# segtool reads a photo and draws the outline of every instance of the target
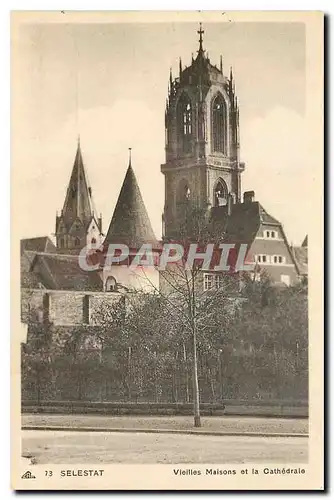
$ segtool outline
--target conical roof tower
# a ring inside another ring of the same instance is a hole
[[[151,244],[153,248],[158,248],[158,242],[154,234],[144,202],[139,188],[138,183],[131,164],[131,156],[125,177],[113,215],[107,234],[105,241],[108,244],[112,243],[115,244],[119,243],[128,245],[129,249],[138,249],[144,244]]]

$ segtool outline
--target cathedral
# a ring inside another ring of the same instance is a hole
[[[185,236],[192,239],[192,226],[186,218],[200,213],[213,236],[223,242],[246,245],[255,264],[254,280],[264,271],[276,286],[290,286],[307,277],[307,236],[301,248],[290,247],[281,223],[266,211],[252,191],[242,193],[241,180],[245,165],[240,158],[239,123],[239,107],[232,67],[225,75],[221,58],[218,66],[211,62],[203,44],[203,30],[201,24],[198,31],[199,43],[196,58],[191,58],[190,66],[183,66],[180,59],[178,76],[174,78],[171,72],[165,112],[165,163],[160,167],[165,180],[165,197],[162,218],[162,242],[155,237],[130,157],[128,167],[108,229],[104,234],[102,226],[102,215],[96,211],[92,188],[88,183],[80,140],[78,144],[63,207],[55,222],[55,245],[48,236],[21,240],[21,285],[23,292],[36,295],[36,304],[40,303],[40,312],[58,324],[90,322],[86,307],[97,307],[102,297],[112,297],[133,288],[151,288],[126,266],[116,266],[110,270],[100,269],[86,273],[79,265],[78,255],[85,246],[94,248],[113,243],[124,243],[135,253],[144,243],[151,243],[154,252],[158,252],[163,241],[178,241]],[[203,291],[221,286],[217,272],[203,272]],[[159,272],[153,268],[150,283],[159,289]]]

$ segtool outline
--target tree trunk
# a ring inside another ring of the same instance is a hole
[[[194,396],[194,427],[201,427],[200,411],[199,396],[198,372],[197,365],[197,348],[196,329],[194,324],[193,329],[193,374]]]
[[[184,342],[183,344],[184,360],[185,378],[185,383],[186,397],[186,401],[188,404],[190,399],[189,397],[189,393],[188,374],[188,365],[186,352],[186,348]]]

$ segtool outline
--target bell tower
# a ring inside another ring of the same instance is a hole
[[[203,29],[200,23],[199,33],[199,47],[196,58],[192,57],[191,64],[184,68],[180,59],[178,77],[174,78],[170,72],[168,95],[165,114],[165,141],[166,161],[160,168],[165,177],[165,204],[163,218],[163,235],[167,238],[177,238],[180,225],[180,218],[186,206],[207,212],[213,207],[227,205],[229,196],[236,203],[240,202],[241,188],[241,173],[245,167],[239,158],[239,109],[232,70],[228,76],[224,75],[221,56],[219,68],[211,63],[208,55],[203,48]]]

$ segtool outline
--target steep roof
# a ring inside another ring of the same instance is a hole
[[[227,241],[234,243],[242,243],[251,244],[253,241],[257,233],[261,223],[260,212],[260,204],[257,202],[246,202],[242,203],[238,203],[232,206],[232,211],[228,220],[225,237]]]
[[[307,275],[308,273],[308,256],[307,247],[302,246],[300,247],[292,247],[292,251],[296,261],[299,272],[302,275]]]
[[[154,248],[158,248],[158,243],[155,236],[146,210],[138,184],[133,170],[130,163],[126,174],[113,215],[106,237],[105,243],[120,243],[125,244],[134,249],[140,248],[142,244],[147,243],[152,244]]]
[[[269,214],[264,208],[261,204],[259,204],[260,210],[260,212],[261,222],[265,224],[270,224],[281,225],[281,223],[276,219]]]
[[[95,291],[103,290],[102,281],[99,275],[96,271],[84,271],[80,266],[78,256],[54,254],[42,253],[37,253],[31,266],[31,272],[35,274],[37,281],[42,284],[45,288],[59,290],[77,290]]]
[[[301,246],[304,247],[306,247],[307,249],[308,245],[308,235],[306,235]]]
[[[85,224],[91,221],[93,214],[93,203],[91,189],[88,184],[81,151],[80,141],[78,141],[77,151],[70,179],[62,212],[62,214],[65,225],[70,226],[76,219],[80,219]]]
[[[24,239],[21,240],[20,244],[21,256],[24,251],[46,252],[51,253],[56,253],[57,249],[51,240],[48,236],[42,236],[44,237],[39,237]]]

